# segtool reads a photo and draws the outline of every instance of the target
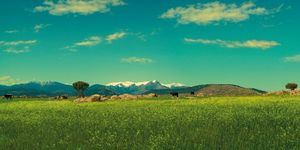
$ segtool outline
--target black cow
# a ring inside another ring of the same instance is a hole
[[[8,100],[8,99],[12,99],[13,97],[13,95],[11,94],[6,94],[5,93],[4,98]]]
[[[179,93],[177,92],[170,92],[170,96],[171,95],[174,97],[179,97]]]
[[[195,94],[196,93],[192,91],[190,94],[194,96]]]
[[[66,99],[68,99],[68,96],[64,95],[59,95],[61,96],[57,96],[53,99],[61,100]]]

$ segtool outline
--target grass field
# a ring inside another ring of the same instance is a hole
[[[119,149],[236,149],[300,149],[300,97],[218,97],[214,98],[200,98],[192,100],[183,99],[179,100],[164,98],[148,100],[116,101],[93,103],[84,103],[78,104],[71,101],[51,101],[43,99],[32,99],[26,100],[16,99],[11,102],[0,100],[0,149]]]

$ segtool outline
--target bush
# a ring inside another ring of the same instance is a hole
[[[73,85],[74,89],[78,92],[78,96],[80,97],[84,97],[84,92],[89,86],[89,84],[85,82],[81,81],[80,81],[73,83]]]
[[[286,83],[286,87],[285,85],[286,89],[289,89],[293,91],[293,90],[297,89],[298,85],[295,83],[288,83],[287,85]]]

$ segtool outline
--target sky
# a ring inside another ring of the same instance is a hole
[[[205,0],[115,0],[37,0],[33,1],[15,0],[1,1],[0,13],[0,84],[8,85],[31,81],[57,81],[65,83],[72,83],[79,80],[103,84],[120,81],[136,81],[158,80],[164,83],[178,82],[188,85],[208,84],[213,83],[234,84],[266,90],[276,90],[283,89],[285,84],[289,82],[300,83],[300,27],[300,1],[292,0],[221,0],[217,1]]]

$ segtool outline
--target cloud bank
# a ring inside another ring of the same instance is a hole
[[[4,52],[17,54],[22,53],[29,52],[31,46],[36,44],[37,42],[37,40],[21,40],[17,41],[0,41],[0,48],[1,48],[5,49],[3,50]]]
[[[19,79],[15,79],[10,76],[0,76],[0,85],[11,85],[20,83],[22,81]]]
[[[110,43],[114,41],[115,40],[123,38],[125,35],[126,37],[126,33],[124,32],[118,32],[111,34],[106,37],[106,40]]]
[[[123,58],[122,57],[121,62],[126,63],[137,63],[146,64],[151,63],[154,61],[152,59],[148,58],[133,57],[129,57],[127,58]]]
[[[297,55],[286,57],[284,59],[285,62],[300,62],[300,54]]]
[[[98,36],[92,36],[80,42],[75,43],[74,46],[81,47],[90,47],[95,46],[101,43],[101,38]]]
[[[20,31],[16,30],[6,30],[5,33],[10,34],[18,33]]]
[[[43,29],[48,27],[49,26],[51,25],[49,24],[38,24],[34,26],[34,31],[37,33],[41,31]]]
[[[88,15],[99,12],[97,13],[105,13],[110,11],[111,7],[126,5],[125,4],[122,0],[63,0],[53,1],[45,0],[43,4],[34,8],[35,13],[36,12],[47,12],[52,15],[59,16],[70,14]]]
[[[256,16],[267,15],[274,13],[280,10],[281,9],[277,9],[269,10],[265,8],[261,7],[257,7],[255,3],[253,2],[246,2],[242,4],[239,6],[236,4],[227,4],[216,1],[217,2],[212,2],[204,4],[190,5],[186,7],[180,7],[172,8],[167,11],[160,16],[160,18],[165,19],[176,19],[179,24],[188,24],[193,23],[199,25],[207,25],[220,22],[240,22],[248,19],[252,16]]]
[[[211,45],[217,45],[222,47],[233,48],[251,48],[264,49],[268,49],[273,47],[278,46],[281,44],[275,41],[256,40],[240,41],[228,41],[216,39],[216,40],[199,39],[195,39],[185,38],[185,42],[192,43],[197,43]]]
[[[85,40],[74,43],[73,45],[64,47],[64,49],[66,49],[70,51],[75,52],[77,51],[77,48],[82,47],[92,47],[100,44],[102,41],[101,37],[97,36],[91,36],[85,39]]]

